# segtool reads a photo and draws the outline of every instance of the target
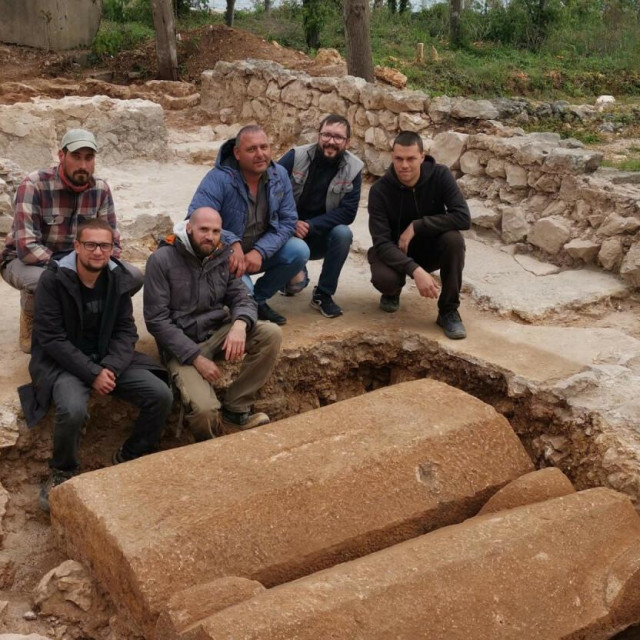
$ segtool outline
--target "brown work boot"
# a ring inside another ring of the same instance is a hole
[[[266,414],[261,412],[256,413],[246,412],[241,413],[237,412],[232,412],[223,408],[221,418],[221,429],[223,434],[229,434],[254,428],[263,425],[267,424],[271,421]]]
[[[30,354],[31,350],[31,342],[33,323],[33,313],[25,310],[21,309],[20,317],[19,340],[19,346],[22,351],[27,354]]]

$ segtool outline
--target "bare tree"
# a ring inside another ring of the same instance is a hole
[[[369,0],[344,0],[344,13],[347,69],[350,75],[361,77],[370,82],[374,82],[374,75],[370,33]]]
[[[156,49],[158,64],[158,75],[160,79],[171,80],[178,80],[177,48],[176,43],[175,23],[172,0],[151,0],[151,6],[156,34]]]
[[[235,0],[226,0],[225,24],[229,27],[233,27],[234,22],[235,8]]]
[[[462,43],[461,20],[462,0],[450,0],[450,40],[451,46],[456,47],[460,46]]]

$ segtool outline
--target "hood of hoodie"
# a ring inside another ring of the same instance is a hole
[[[59,267],[70,270],[77,273],[77,260],[76,262],[77,254],[75,250],[67,254],[61,258],[56,260],[55,261]],[[117,268],[118,264],[113,260],[115,259],[110,259],[107,265],[110,271]]]
[[[236,138],[226,140],[220,148],[216,160],[215,167],[225,170],[231,170],[240,173],[240,169],[234,154],[233,151],[234,150]],[[272,158],[269,163],[268,168],[276,166]]]
[[[215,258],[219,256],[226,255],[229,251],[229,246],[220,240],[218,245],[210,255],[203,259],[200,259],[195,252],[190,241],[186,228],[187,221],[183,220],[174,224],[173,233],[161,241],[159,246],[168,245],[174,246],[177,244],[186,252],[200,262]]]
[[[420,169],[420,175],[417,183],[413,187],[409,187],[400,182],[395,171],[393,164],[390,165],[385,174],[381,180],[387,183],[388,185],[401,190],[416,189],[421,187],[430,180],[433,175],[436,163],[435,159],[431,155],[426,155]]]

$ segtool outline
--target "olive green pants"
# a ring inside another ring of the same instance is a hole
[[[225,392],[224,406],[227,410],[240,413],[249,411],[260,389],[265,383],[272,371],[279,352],[282,338],[280,327],[272,323],[258,321],[247,334],[244,358],[238,376]],[[218,413],[221,405],[211,384],[203,378],[193,365],[182,365],[173,357],[167,362],[167,366],[179,391],[186,410],[185,418],[189,427],[197,440],[204,440],[216,435]],[[203,356],[211,359],[222,350],[222,346],[232,326],[230,322],[216,331],[204,342],[199,344]]]

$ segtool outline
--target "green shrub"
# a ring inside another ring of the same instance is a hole
[[[92,53],[99,59],[117,54],[122,51],[133,49],[142,42],[155,37],[155,32],[144,24],[137,23],[133,22],[124,24],[103,20],[92,45]]]

